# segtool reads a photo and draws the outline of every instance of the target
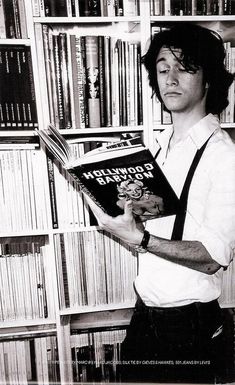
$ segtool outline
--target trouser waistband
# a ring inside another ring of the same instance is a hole
[[[141,310],[145,312],[150,312],[150,313],[154,312],[156,314],[163,315],[178,313],[186,313],[197,310],[198,312],[207,313],[218,311],[220,308],[217,299],[209,302],[194,302],[190,304],[181,306],[173,307],[152,307],[145,305],[145,304],[139,296],[136,303],[136,307]]]

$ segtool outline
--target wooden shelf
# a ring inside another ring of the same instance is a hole
[[[91,306],[79,306],[77,307],[60,310],[60,315],[62,316],[66,315],[81,314],[99,312],[114,311],[120,309],[129,309],[134,307],[134,302],[128,302],[126,303],[122,303],[110,304]]]
[[[40,230],[22,230],[18,232],[16,231],[9,231],[5,233],[1,232],[0,236],[0,240],[2,238],[10,238],[19,237],[23,237],[38,236],[36,237],[44,236],[48,236],[48,235],[50,231],[48,230],[42,230],[38,229]]]
[[[25,45],[30,46],[31,44],[31,43],[30,39],[9,39],[1,38],[0,41],[0,45]]]
[[[181,16],[164,16],[160,15],[162,16],[150,16],[150,21],[153,22],[157,21],[158,22],[164,22],[164,23],[177,21],[177,22],[181,21],[198,22],[207,22],[229,21],[227,22],[235,21],[235,15],[209,15],[211,16],[203,15],[194,15],[185,16],[187,15]]]
[[[18,331],[25,332],[31,331],[35,329],[41,331],[47,329],[55,328],[56,322],[55,320],[47,319],[40,319],[36,318],[38,319],[33,319],[13,320],[9,320],[0,322],[0,335],[8,330],[17,329]]]
[[[108,17],[110,16],[102,17],[100,16],[96,17],[90,16],[92,17],[34,17],[33,19],[34,23],[41,23],[46,24],[50,23],[63,24],[71,24],[75,23],[77,24],[82,23],[80,24],[89,23],[111,23],[116,22],[114,23],[127,22],[135,22],[139,23],[141,20],[140,16],[127,17],[123,16],[118,16]]]

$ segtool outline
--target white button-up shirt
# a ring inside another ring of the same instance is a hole
[[[191,128],[188,136],[169,151],[169,142],[173,132],[172,127],[163,131],[158,140],[161,149],[157,161],[178,196],[180,196],[187,174],[196,152],[205,142],[211,136],[193,177],[189,192],[187,212],[183,236],[184,240],[200,241],[208,251],[213,259],[223,266],[227,266],[233,258],[235,247],[235,145],[225,131],[221,130],[218,119],[214,116],[209,114]],[[212,276],[168,261],[148,252],[139,256],[139,273],[135,282],[136,289],[144,302],[149,306],[158,306],[165,307],[185,305],[195,301],[206,302],[218,298],[221,292],[222,268]],[[175,216],[169,216],[148,221],[146,227],[150,233],[163,238],[170,239],[173,227]]]

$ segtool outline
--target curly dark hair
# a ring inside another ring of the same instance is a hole
[[[179,61],[185,67],[186,71],[194,73],[200,68],[203,70],[204,83],[209,85],[206,102],[206,113],[219,114],[228,106],[228,90],[233,81],[234,76],[226,70],[224,62],[225,56],[225,52],[222,39],[216,32],[194,24],[183,22],[179,22],[169,29],[165,29],[154,36],[147,52],[142,59],[148,73],[149,83],[152,88],[153,92],[158,98],[162,102],[158,86],[156,67],[156,59],[160,50],[163,46],[170,49],[177,48],[182,50],[182,55]]]

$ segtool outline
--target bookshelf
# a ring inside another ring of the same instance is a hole
[[[39,141],[33,126],[23,129],[13,127],[0,130],[0,169],[2,181],[0,188],[0,209],[2,221],[0,238],[1,258],[0,288],[5,292],[6,303],[0,302],[0,368],[0,377],[10,384],[27,382],[72,384],[74,382],[102,380],[102,374],[110,381],[119,381],[117,370],[103,367],[101,363],[105,355],[118,358],[118,345],[124,337],[133,309],[135,298],[132,282],[137,270],[137,256],[127,247],[100,230],[71,178],[39,146]],[[11,5],[18,5],[23,13],[22,32],[10,37],[6,34],[6,28],[0,29],[0,51],[6,46],[17,51],[17,47],[28,47],[31,55],[37,124],[40,128],[45,127],[53,119],[63,134],[70,142],[75,153],[82,153],[103,143],[115,141],[123,135],[141,135],[146,145],[153,149],[155,136],[170,123],[161,121],[161,106],[151,99],[151,93],[144,68],[139,65],[133,74],[133,66],[129,62],[138,62],[146,50],[153,30],[181,20],[203,24],[220,30],[226,41],[234,34],[235,14],[222,14],[222,8],[218,9],[218,14],[194,14],[172,15],[166,10],[171,1],[143,0],[129,0],[124,2],[130,6],[120,11],[123,2],[114,2],[121,7],[112,9],[100,8],[100,16],[79,14],[79,2],[68,1],[69,8],[64,7],[62,16],[48,16],[46,4],[53,5],[54,1],[24,0],[11,1]],[[110,52],[115,52],[116,62],[111,61],[110,80],[116,93],[110,95],[110,120],[92,128],[86,121],[79,127],[76,114],[78,101],[74,95],[75,84],[72,75],[72,66],[77,63],[70,46],[63,73],[69,87],[64,92],[70,105],[70,128],[58,123],[59,112],[55,103],[56,83],[51,70],[53,63],[52,49],[58,41],[59,34],[64,37],[63,44],[69,44],[71,35],[86,41],[86,36],[96,36],[102,48],[104,44],[99,36],[107,36],[113,51],[106,50],[106,56],[110,57]],[[224,274],[224,289],[220,301],[222,307],[235,308],[234,285],[234,263]],[[122,93],[119,88],[126,80],[124,73],[119,71],[118,64],[128,66],[129,90],[134,90],[134,98]],[[95,345],[92,358],[99,361],[100,365],[86,369],[78,363],[79,357],[84,360]],[[232,121],[223,121],[222,126],[231,132],[235,129],[234,116]],[[0,0],[0,21],[7,17],[3,7],[7,0]],[[3,359],[4,354],[11,370],[7,372]],[[161,12],[155,12],[158,5],[162,5]],[[118,118],[114,111],[114,106],[119,110]],[[106,2],[93,0],[93,4]],[[125,106],[119,103],[125,98]],[[20,25],[16,15],[15,24]],[[234,36],[231,45],[235,47]],[[92,346],[90,340],[97,341]],[[117,76],[119,84],[114,83]]]

